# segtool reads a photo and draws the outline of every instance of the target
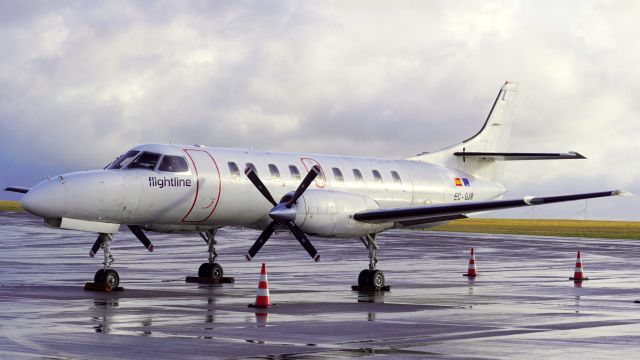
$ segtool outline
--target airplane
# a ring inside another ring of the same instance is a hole
[[[247,261],[253,259],[275,231],[289,231],[316,262],[320,255],[307,236],[359,238],[368,250],[369,264],[358,276],[358,286],[379,289],[386,287],[384,274],[378,267],[376,235],[388,229],[423,229],[486,211],[630,194],[620,190],[502,200],[507,190],[502,183],[505,161],[585,159],[580,153],[519,153],[505,151],[511,128],[507,107],[517,88],[517,83],[506,82],[499,90],[482,128],[473,136],[459,143],[432,153],[423,153],[403,160],[225,148],[198,145],[148,144],[133,147],[103,169],[69,173],[49,178],[30,188],[11,186],[4,190],[22,193],[21,205],[28,212],[44,219],[44,226],[99,233],[89,253],[92,257],[102,248],[104,257],[103,266],[94,274],[94,281],[115,288],[120,284],[119,274],[111,266],[113,259],[110,248],[113,235],[125,224],[150,252],[154,246],[144,232],[197,233],[207,242],[208,261],[200,265],[197,276],[216,281],[223,277],[223,268],[217,261],[215,232],[222,227],[248,227],[262,231],[246,254]]]

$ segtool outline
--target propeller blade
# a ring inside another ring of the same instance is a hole
[[[309,240],[297,225],[292,221],[288,221],[286,224],[296,238],[309,254],[315,262],[319,261],[320,256],[315,248]]]
[[[127,225],[130,230],[138,239],[148,250],[148,251],[153,252],[154,248],[153,244],[151,242],[141,229],[139,226],[133,225]]]
[[[249,261],[254,257],[274,232],[278,224],[276,221],[272,221],[263,231],[253,245],[249,250],[246,255],[246,259]]]
[[[245,174],[253,184],[270,203],[274,206],[278,205],[266,187],[259,178],[255,172],[250,166],[245,169]]]
[[[291,207],[298,199],[320,173],[322,169],[318,165],[314,165],[296,190],[294,194],[291,198],[286,205],[287,208],[291,208]]]
[[[101,238],[100,234],[94,243],[90,251],[89,255],[93,258],[97,252],[100,248],[102,243],[102,236]]]

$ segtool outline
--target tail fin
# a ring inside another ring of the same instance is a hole
[[[502,151],[507,148],[511,132],[510,109],[511,111],[514,98],[517,94],[518,83],[506,82],[501,88],[495,100],[483,126],[477,134],[462,142],[464,147],[463,151],[487,152]]]
[[[585,157],[576,152],[560,153],[522,153],[504,152],[507,146],[511,131],[510,112],[510,104],[517,93],[517,83],[506,82],[501,88],[495,100],[484,125],[478,133],[463,142],[432,153],[424,153],[408,159],[418,161],[438,163],[451,168],[456,168],[468,174],[492,181],[500,182],[503,174],[503,161],[575,159],[585,159]]]
[[[457,168],[469,174],[498,182],[502,176],[502,165],[496,162],[496,158],[467,158],[458,155],[465,152],[484,153],[492,153],[498,151],[505,151],[511,133],[510,110],[509,106],[517,92],[518,83],[505,82],[498,94],[483,126],[478,133],[460,143],[432,153],[423,153],[409,159],[411,160],[438,163],[451,167]]]

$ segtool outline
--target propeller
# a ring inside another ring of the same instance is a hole
[[[320,257],[315,248],[300,228],[294,223],[295,217],[295,211],[291,210],[292,207],[321,171],[319,165],[314,165],[302,181],[291,197],[287,196],[283,197],[280,203],[276,203],[272,196],[268,190],[251,167],[245,168],[245,174],[253,184],[274,207],[268,214],[273,220],[263,231],[253,245],[249,250],[246,255],[247,260],[251,260],[258,252],[271,236],[279,224],[288,227],[294,236],[314,260],[318,261]]]
[[[153,252],[154,248],[153,244],[151,242],[138,225],[127,225],[130,230],[138,239],[149,252]]]
[[[89,255],[93,258],[97,252],[100,248],[102,243],[102,237],[99,235],[98,237],[91,248]]]
[[[153,252],[154,248],[153,244],[151,242],[139,226],[135,225],[127,225],[130,230],[143,245],[148,251]],[[102,237],[98,235],[98,237],[91,248],[90,253],[89,252],[90,257],[94,257],[100,248],[102,243]]]

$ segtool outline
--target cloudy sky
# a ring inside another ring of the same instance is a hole
[[[640,168],[635,157],[640,151],[640,45],[640,3],[633,1],[502,1],[462,2],[440,1],[218,1],[4,1],[0,2],[0,185],[32,186],[46,176],[77,170],[102,167],[128,148],[140,143],[167,142],[396,158],[404,158],[458,142],[478,131],[501,84],[506,80],[520,82],[510,151],[579,151],[589,160],[573,161],[510,163],[507,168],[508,197],[624,189],[640,194]],[[640,196],[541,207],[535,211],[499,212],[498,216],[583,218],[586,207],[587,218],[640,220]],[[1,193],[1,199],[18,199],[14,194]]]

